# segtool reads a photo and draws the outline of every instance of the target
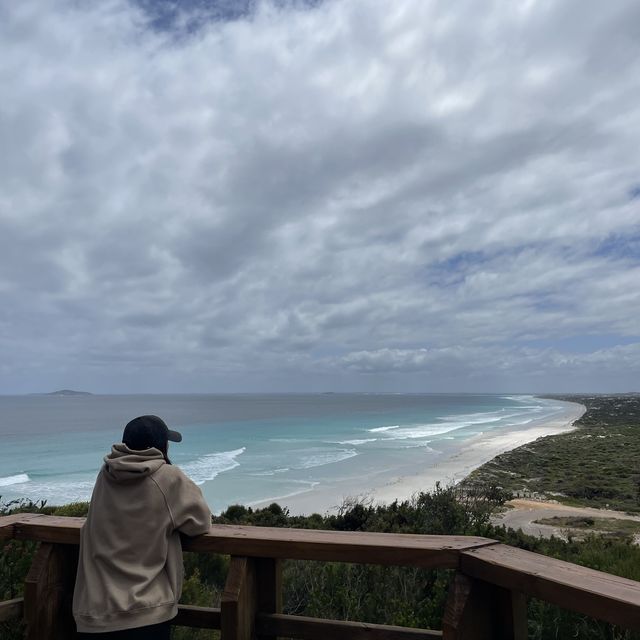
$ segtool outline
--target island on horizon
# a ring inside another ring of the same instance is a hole
[[[34,394],[37,395],[60,396],[85,396],[94,395],[91,393],[86,391],[82,391],[67,389],[63,389],[61,390],[56,390],[56,391],[39,394]]]

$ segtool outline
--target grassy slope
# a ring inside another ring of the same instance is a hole
[[[613,518],[570,517],[565,517],[553,516],[555,517],[544,518],[534,521],[537,523],[562,528],[569,528],[589,532],[604,533],[620,537],[636,534],[640,532],[640,522],[629,520]]]
[[[514,492],[522,491],[541,494],[570,504],[617,509],[640,513],[640,395],[598,396],[553,396],[560,399],[582,403],[587,407],[587,412],[576,422],[577,430],[568,433],[538,439],[534,442],[498,456],[472,473],[465,481],[466,485],[491,482]]]

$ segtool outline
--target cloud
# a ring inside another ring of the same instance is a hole
[[[449,348],[404,350],[398,349],[352,352],[341,357],[333,366],[372,377],[389,375],[404,378],[405,385],[417,377],[427,386],[424,390],[440,392],[453,388],[464,391],[495,391],[497,383],[503,388],[517,391],[553,392],[560,387],[569,392],[582,392],[594,390],[608,391],[612,390],[625,391],[634,390],[631,376],[640,374],[640,342],[584,353],[569,353],[550,348],[538,349],[519,347],[486,347],[460,346]]]
[[[588,353],[565,353],[552,349],[465,347],[405,350],[393,349],[353,352],[341,357],[338,364],[363,373],[391,372],[396,371],[406,373],[416,372],[429,373],[434,376],[448,376],[462,374],[475,376],[482,376],[488,371],[516,374],[520,380],[542,375],[567,375],[592,376],[597,373],[618,373],[622,370],[634,373],[640,372],[640,342],[592,351]]]
[[[450,372],[446,389],[475,388],[484,362],[484,384],[500,390],[517,376],[524,386],[540,376],[578,369],[588,389],[632,384],[636,371],[632,356],[619,356],[616,367],[598,367],[597,336],[618,336],[621,354],[634,354],[627,342],[640,336],[638,153],[640,146],[638,3],[555,2],[481,6],[469,0],[452,6],[422,0],[322,2],[201,3],[102,2],[60,2],[54,7],[28,0],[0,6],[0,81],[7,90],[0,108],[0,304],[1,392],[80,386],[106,391],[194,391],[327,388],[366,389],[370,385],[429,390],[442,369]],[[593,336],[593,349],[579,356],[552,345],[574,335]],[[546,340],[550,348],[527,351],[532,340]]]

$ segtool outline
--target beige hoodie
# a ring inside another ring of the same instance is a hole
[[[211,514],[199,488],[176,467],[166,463],[161,452],[154,448],[141,451],[129,450],[125,444],[115,444],[99,474],[94,488],[87,519],[81,530],[80,555],[73,601],[73,612],[79,632],[99,632],[115,631],[161,623],[175,617],[182,588],[183,569],[180,533],[193,536],[208,532],[211,521]]]

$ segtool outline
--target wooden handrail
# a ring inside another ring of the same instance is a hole
[[[318,638],[328,638],[335,640],[430,640],[434,638],[442,638],[442,632],[394,626],[358,622],[318,619],[302,616],[297,616],[278,614],[257,614],[257,627],[260,632],[288,638],[290,637],[311,640]]]
[[[457,568],[460,552],[495,544],[496,541],[480,537],[374,533],[368,532],[349,532],[303,529],[226,525],[212,525],[208,534],[196,538],[183,540],[183,550],[243,556],[306,560],[317,560],[399,566],[413,566],[427,568]],[[84,518],[24,514],[24,518],[17,517],[5,524],[0,517],[0,537],[64,544],[79,544],[81,527],[84,522]]]
[[[464,575],[497,585],[512,591],[517,591],[577,612],[634,630],[640,630],[640,582],[631,580],[560,560],[505,545],[499,544],[488,547],[463,552],[460,557],[460,570]]]
[[[22,617],[24,612],[24,598],[16,598],[8,601],[0,602],[0,622],[4,622]]]
[[[332,636],[346,638],[415,638],[440,637],[440,632],[316,619],[281,615],[280,584],[280,559],[312,560],[455,569],[457,573],[452,585],[443,624],[442,636],[447,640],[463,638],[500,638],[515,640],[526,637],[526,596],[532,596],[574,611],[640,632],[640,583],[501,544],[488,538],[457,536],[433,536],[214,525],[206,535],[182,541],[184,550],[232,555],[232,561],[221,610],[181,605],[176,623],[207,628],[221,628],[225,639],[275,638],[278,634],[309,639]],[[36,514],[17,514],[0,518],[0,539],[36,540],[42,543],[27,580],[30,590],[25,591],[25,616],[30,611],[29,598],[55,592],[59,602],[64,602],[60,590],[75,570],[69,554],[78,543],[84,518],[55,517]],[[12,616],[22,608],[22,602],[0,603],[0,611]]]

